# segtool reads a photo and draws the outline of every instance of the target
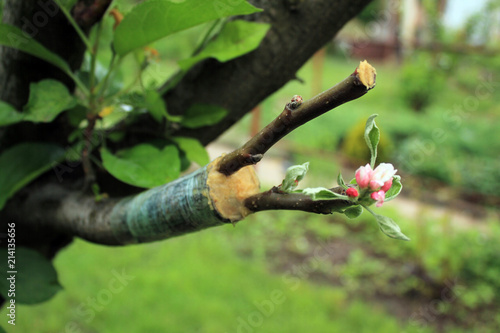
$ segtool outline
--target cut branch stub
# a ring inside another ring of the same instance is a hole
[[[287,104],[281,114],[244,145],[231,153],[224,156],[220,164],[219,171],[228,176],[245,166],[258,163],[265,152],[286,135],[296,128],[334,108],[349,101],[359,98],[375,86],[376,80],[376,70],[365,59],[356,69],[351,75],[330,89],[306,101],[302,101],[302,97],[296,95],[292,98],[291,102]],[[259,156],[259,158],[251,158],[255,156]]]

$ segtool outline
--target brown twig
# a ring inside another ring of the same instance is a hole
[[[296,128],[334,108],[349,101],[359,98],[375,86],[376,70],[364,60],[351,75],[330,89],[306,101],[302,102],[302,97],[295,95],[291,102],[287,104],[281,114],[244,145],[240,148],[224,156],[218,171],[228,176],[234,173],[245,166],[255,164],[260,161],[264,153],[282,138]]]
[[[299,193],[285,193],[280,191],[278,187],[274,187],[269,190],[255,195],[248,198],[244,201],[245,207],[254,213],[259,211],[270,210],[297,210],[319,214],[330,214],[334,211],[347,208],[356,204],[347,200],[312,200],[309,196]],[[330,189],[333,191],[340,194],[344,190],[340,187]]]

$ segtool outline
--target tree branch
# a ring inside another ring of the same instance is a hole
[[[277,187],[274,187],[269,190],[255,195],[248,198],[244,201],[245,206],[254,213],[267,210],[296,210],[319,214],[332,214],[332,212],[350,207],[354,205],[353,202],[346,200],[312,200],[309,196],[299,193],[285,193],[280,191]],[[341,194],[343,189],[340,187],[330,189],[335,192]]]
[[[78,236],[93,242],[110,245],[122,245],[160,240],[243,219],[249,214],[269,209],[298,210],[321,214],[327,214],[352,206],[352,202],[344,200],[313,201],[310,197],[297,193],[286,193],[275,187],[265,193],[259,193],[259,181],[251,164],[255,164],[272,145],[293,129],[339,105],[359,97],[375,86],[375,69],[365,61],[350,76],[332,88],[306,102],[295,96],[280,116],[241,148],[232,153],[217,159],[200,169],[173,182],[146,191],[131,197],[119,199],[107,199],[96,203],[95,198],[77,190],[50,183],[39,188],[25,189],[13,199],[0,214],[0,219],[15,222],[20,228],[31,232],[18,238],[21,243],[24,237],[32,244],[35,240],[29,237],[63,233],[71,237]],[[259,152],[252,158],[244,158],[253,151]],[[339,194],[343,188],[334,188]]]
[[[360,63],[360,65],[351,75],[330,89],[304,102],[300,96],[294,96],[291,102],[287,104],[281,114],[256,135],[240,148],[223,157],[219,170],[222,174],[229,175],[247,165],[255,164],[259,162],[265,152],[282,138],[289,133],[298,127],[334,108],[349,101],[359,98],[375,86],[376,72],[374,68],[365,61]]]
[[[229,111],[228,115],[218,124],[193,130],[182,128],[173,134],[198,138],[203,144],[207,144],[216,138],[262,101],[290,80],[294,79],[299,68],[319,49],[332,39],[345,23],[361,11],[371,0],[340,0],[336,1],[326,0],[302,1],[291,7],[292,1],[251,0],[253,4],[265,11],[252,15],[244,19],[269,23],[273,26],[256,50],[239,58],[223,63],[210,59],[202,62],[195,66],[182,78],[177,86],[163,95],[170,113],[181,115],[193,104],[204,104],[217,105]]]

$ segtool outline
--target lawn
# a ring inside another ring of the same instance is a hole
[[[385,332],[400,332],[404,327],[380,306],[374,306],[349,297],[343,289],[313,284],[306,279],[291,279],[283,273],[273,274],[269,272],[267,258],[258,255],[263,224],[253,220],[235,227],[226,226],[163,242],[118,248],[99,246],[78,240],[59,254],[55,261],[61,283],[65,289],[48,302],[34,306],[18,306],[15,330],[7,326],[9,332],[165,332],[304,332],[314,327],[314,332],[372,332],[374,326]],[[241,248],[249,248],[252,243],[254,254],[242,256]],[[117,275],[122,276],[122,280],[116,280]],[[5,317],[6,309],[0,314]]]

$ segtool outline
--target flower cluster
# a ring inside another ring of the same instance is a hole
[[[361,167],[356,171],[355,176],[356,181],[360,190],[365,190],[364,193],[370,193],[370,198],[376,201],[376,206],[379,207],[383,204],[385,197],[385,193],[392,187],[393,177],[397,171],[391,163],[382,163],[373,170],[369,164]],[[355,188],[350,188],[346,191],[346,195],[352,198],[355,198],[359,196],[359,191]]]

